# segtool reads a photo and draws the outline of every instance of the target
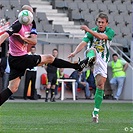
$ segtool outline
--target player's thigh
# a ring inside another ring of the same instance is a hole
[[[98,88],[103,90],[104,89],[105,81],[106,83],[106,78],[102,76],[99,74],[96,76],[96,84]]]
[[[46,55],[41,55],[41,62],[38,64],[41,65],[51,63],[54,61],[55,57],[50,54],[44,54]]]

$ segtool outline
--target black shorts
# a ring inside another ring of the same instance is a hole
[[[48,80],[48,84],[49,83],[52,85],[56,85],[57,79],[57,74],[55,73],[56,74],[51,73],[48,73],[47,76]]]
[[[31,69],[36,66],[41,62],[41,56],[39,55],[27,55],[29,54],[22,56],[15,56],[9,55],[9,61],[10,69],[10,73],[9,80],[12,80],[18,77],[20,77],[24,75],[25,71],[27,68]]]

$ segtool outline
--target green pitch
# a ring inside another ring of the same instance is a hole
[[[99,114],[100,116],[99,122],[98,124],[92,123],[91,114],[93,107],[93,103],[69,102],[58,102],[54,103],[36,102],[7,102],[1,107],[0,108],[0,133],[125,133],[130,132],[128,133],[133,133],[133,107],[131,103],[103,103]]]

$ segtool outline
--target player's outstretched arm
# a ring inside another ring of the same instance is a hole
[[[0,47],[1,45],[9,36],[9,34],[5,32],[6,33],[3,33],[0,37]]]
[[[72,58],[73,57],[83,49],[87,44],[86,42],[82,41],[76,48],[74,51],[75,52],[70,53],[68,56],[68,58]]]
[[[24,39],[24,41],[31,45],[36,45],[37,43],[37,35],[33,34],[31,34],[30,37],[27,38],[26,36]]]
[[[13,35],[15,36],[19,36],[23,41],[31,45],[36,45],[37,41],[37,35],[36,34],[32,34],[28,37],[24,37],[18,33],[14,33]]]

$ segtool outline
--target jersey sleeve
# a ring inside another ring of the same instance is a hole
[[[35,21],[33,19],[32,25],[33,23],[32,27],[30,35],[31,34],[37,34],[36,25]]]
[[[113,38],[115,34],[113,29],[109,28],[108,29],[106,33],[104,33],[108,36],[108,40],[110,40],[110,42]]]
[[[93,38],[92,34],[91,34],[88,32],[87,32],[82,40],[83,41],[87,43]]]
[[[6,31],[9,35],[10,36],[14,33],[18,33],[20,30],[22,26],[19,22],[20,21],[17,21],[13,23]]]

